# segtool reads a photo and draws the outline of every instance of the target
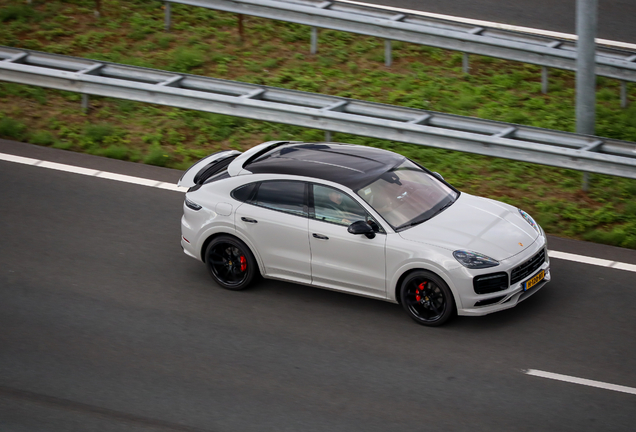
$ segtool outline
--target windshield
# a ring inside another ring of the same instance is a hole
[[[428,220],[449,206],[456,200],[458,193],[437,178],[409,160],[405,160],[402,164],[385,173],[375,181],[357,191],[358,195],[363,199],[374,209],[396,230],[408,227]]]

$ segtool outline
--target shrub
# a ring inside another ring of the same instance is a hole
[[[170,160],[170,156],[168,152],[163,149],[159,146],[153,146],[150,150],[148,154],[144,157],[143,162],[147,164],[165,167]]]
[[[116,135],[117,132],[115,127],[109,124],[103,123],[105,124],[95,124],[87,125],[84,130],[84,136],[93,142],[98,143],[103,143],[107,137]]]
[[[39,145],[43,145],[47,146],[53,144],[55,141],[55,136],[47,131],[37,131],[30,137],[29,141],[33,144]]]
[[[9,117],[3,117],[0,121],[0,135],[1,137],[19,140],[23,140],[26,136],[26,126],[25,124],[14,119]]]
[[[198,67],[202,66],[205,62],[205,58],[203,54],[200,50],[193,48],[186,48],[180,47],[175,50],[172,55],[172,62],[169,67],[173,70],[179,72],[189,72]]]
[[[125,146],[117,145],[111,145],[105,149],[101,153],[102,155],[109,158],[124,160],[128,158],[129,150]]]
[[[10,5],[0,9],[0,22],[6,22],[14,20],[27,20],[36,15],[32,7],[25,5]]]

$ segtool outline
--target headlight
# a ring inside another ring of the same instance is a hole
[[[500,265],[498,261],[482,254],[474,252],[461,250],[458,250],[453,252],[455,259],[464,266],[471,269],[481,269],[493,267]]]
[[[539,232],[540,232],[540,229],[538,225],[530,215],[524,211],[520,209],[518,209],[518,210],[520,214],[533,228]]]

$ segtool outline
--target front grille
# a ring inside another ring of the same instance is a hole
[[[538,270],[545,261],[545,249],[542,249],[530,259],[513,269],[511,273],[511,284],[514,284],[526,278]]]
[[[503,272],[494,273],[477,276],[473,279],[473,283],[474,291],[478,294],[484,294],[491,293],[507,289],[509,286],[508,281],[508,277],[507,273]]]

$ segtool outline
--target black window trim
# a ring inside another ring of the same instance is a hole
[[[259,185],[260,182],[252,182],[250,183],[246,183],[235,188],[230,192],[230,196],[235,200],[244,203],[248,203],[253,200],[255,194],[258,189]],[[241,200],[237,198],[236,199],[235,192],[240,189],[254,185],[253,189],[252,190],[246,200]]]

